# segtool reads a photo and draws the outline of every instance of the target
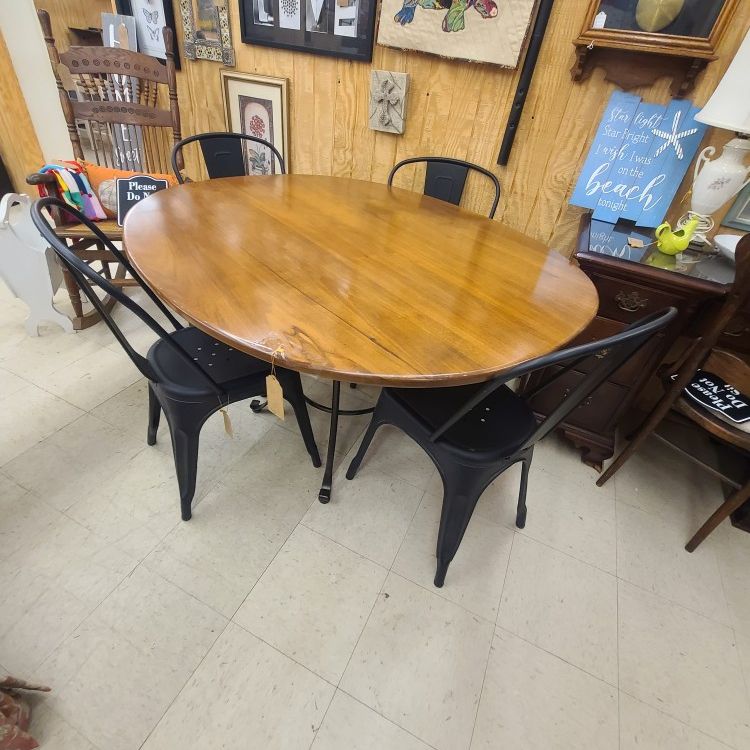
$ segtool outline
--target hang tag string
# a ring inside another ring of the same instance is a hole
[[[271,369],[271,375],[275,377],[275,364],[277,355],[281,359],[285,359],[285,351],[283,347],[279,346],[272,352]]]

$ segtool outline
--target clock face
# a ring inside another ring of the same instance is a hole
[[[591,28],[653,33],[696,38],[708,38],[727,0],[600,0]]]

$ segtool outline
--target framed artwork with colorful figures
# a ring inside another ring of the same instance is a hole
[[[289,128],[288,119],[288,79],[255,75],[223,70],[220,73],[227,131],[241,133],[264,139],[274,145],[282,155],[288,173],[290,170]],[[277,173],[278,165],[269,148],[261,146],[253,142],[248,142],[244,145],[247,174],[264,175]]]
[[[244,43],[261,45],[333,56],[368,62],[372,59],[377,0],[240,0],[241,37]]]
[[[377,41],[380,45],[402,49],[425,52],[451,58],[490,63],[509,68],[516,68],[523,48],[536,5],[536,0],[383,0]]]

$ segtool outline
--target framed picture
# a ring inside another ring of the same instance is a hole
[[[722,221],[722,225],[750,233],[750,184],[747,184],[740,192],[731,207]]]
[[[582,32],[576,44],[583,43],[616,48],[632,49],[642,52],[654,51],[687,56],[692,55],[711,57],[715,54],[716,46],[720,35],[729,21],[738,0],[591,0]]]
[[[120,14],[134,17],[139,52],[165,60],[166,56],[162,30],[166,26],[172,30],[174,41],[174,53],[175,67],[180,70],[180,61],[176,33],[175,21],[172,5],[172,0],[116,0],[116,10]]]
[[[509,68],[517,67],[537,0],[492,0],[427,2],[422,0],[383,0],[377,40],[379,45],[429,53],[451,58],[490,63]]]
[[[241,36],[244,43],[254,44],[346,58],[368,62],[372,59],[372,53],[377,0],[240,0]]]
[[[288,79],[255,75],[222,70],[220,74],[227,130],[259,137],[273,144],[280,152],[284,160],[287,172],[290,172],[290,160],[288,110]],[[246,173],[262,175],[278,173],[278,165],[270,149],[249,141],[245,146]]]
[[[232,43],[228,11],[225,0],[179,0],[184,34],[184,46],[186,58],[208,60],[221,63],[228,66],[234,66],[235,61]]]

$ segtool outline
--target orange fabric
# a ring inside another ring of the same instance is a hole
[[[140,174],[147,174],[156,179],[162,179],[167,181],[170,187],[178,184],[177,180],[174,175],[169,174],[149,173],[134,171],[120,170],[108,167],[104,167],[87,161],[82,160],[79,162],[84,169],[93,189],[96,193],[104,210],[108,217],[112,218],[116,218],[117,214],[116,201],[108,200],[106,194],[103,199],[100,189],[102,183],[112,180],[129,177]]]

